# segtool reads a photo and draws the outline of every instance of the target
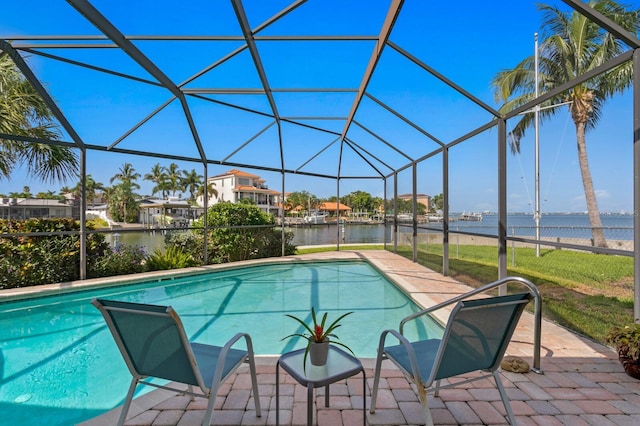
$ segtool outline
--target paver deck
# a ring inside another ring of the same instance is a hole
[[[500,372],[519,425],[640,425],[640,382],[625,374],[613,350],[576,334],[551,322],[543,320],[541,363],[543,374]],[[318,425],[362,425],[362,402],[367,403],[367,424],[372,425],[410,425],[423,424],[423,414],[415,391],[389,361],[385,361],[375,415],[368,412],[375,360],[363,359],[368,383],[366,395],[362,396],[362,379],[358,375],[330,386],[330,407],[324,407],[324,392],[322,388],[316,390],[314,423]],[[469,287],[387,251],[341,251],[289,257],[286,259],[342,259],[359,257],[371,262],[423,306],[429,306],[468,291]],[[257,367],[262,416],[256,417],[247,366],[242,369],[223,385],[218,394],[213,420],[214,425],[275,425],[275,357],[257,357]],[[505,411],[494,383],[485,379],[440,392],[439,397],[430,396],[430,406],[435,424],[446,425],[491,425],[508,424]],[[187,396],[159,390],[134,400],[126,426],[201,425],[207,400],[199,398],[193,401]],[[281,371],[280,422],[286,426],[306,424],[306,389]],[[507,353],[520,357],[532,364],[534,316],[525,311]],[[120,409],[115,410],[84,423],[83,426],[115,425]]]

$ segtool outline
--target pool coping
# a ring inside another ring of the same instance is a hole
[[[338,258],[315,259],[306,257],[316,254],[255,259],[228,263],[199,266],[181,269],[166,270],[88,279],[51,284],[5,289],[0,289],[0,303],[17,301],[56,295],[85,290],[92,290],[98,288],[106,288],[123,285],[129,285],[157,280],[159,281],[203,274],[219,271],[277,263],[303,263],[323,261],[358,260],[365,260],[360,258],[348,255],[347,251],[340,251],[343,255]]]

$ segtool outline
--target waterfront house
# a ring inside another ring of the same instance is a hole
[[[79,218],[79,212],[73,200],[44,199],[28,198],[0,198],[0,219],[21,219],[44,218]]]
[[[195,206],[191,206],[186,200],[174,197],[169,197],[168,199],[150,198],[146,198],[139,201],[139,222],[145,226],[150,227],[184,227],[188,225],[190,221],[198,218],[204,213],[203,208]]]
[[[416,194],[416,202],[422,204],[427,208],[426,211],[429,211],[431,201],[431,197],[429,195],[425,194]],[[404,200],[407,201],[412,201],[413,199],[413,194],[409,193],[410,194],[406,194],[398,195],[398,199]]]
[[[225,173],[208,178],[207,183],[209,184],[214,183],[214,187],[217,192],[217,196],[209,195],[209,205],[227,201],[233,203],[237,203],[244,199],[249,199],[264,212],[280,216],[280,209],[282,208],[280,202],[281,195],[279,192],[269,189],[265,181],[260,176],[235,169],[231,169]],[[199,197],[198,202],[202,205],[202,197]]]
[[[350,215],[352,208],[342,203],[337,203],[334,201],[332,202],[323,202],[319,204],[317,208],[319,212],[323,213],[329,216],[329,221],[336,221],[339,211],[340,216]]]

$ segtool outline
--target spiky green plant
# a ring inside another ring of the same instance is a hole
[[[283,338],[283,340],[293,337],[300,337],[307,340],[307,344],[303,360],[303,368],[306,374],[306,361],[310,348],[313,343],[321,343],[330,337],[337,340],[331,340],[332,343],[340,346],[346,349],[355,356],[353,352],[349,347],[342,343],[337,341],[338,337],[333,331],[337,328],[341,326],[340,321],[354,312],[348,312],[342,315],[335,320],[327,327],[325,327],[328,314],[326,311],[318,323],[314,307],[312,307],[311,312],[313,327],[294,315],[289,314],[285,314],[285,316],[292,318],[304,327],[309,334],[298,333],[294,333]]]
[[[164,251],[157,249],[147,258],[147,265],[150,270],[164,270],[185,268],[197,265],[197,261],[189,254],[174,246],[170,246]]]

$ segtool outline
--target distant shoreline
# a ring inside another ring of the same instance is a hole
[[[449,246],[458,245],[497,245],[497,237],[468,235],[456,233],[451,233],[449,241]],[[541,241],[553,242],[578,245],[588,247],[592,247],[591,239],[577,238],[541,237]],[[634,244],[633,240],[621,240],[607,239],[608,248],[633,252],[634,248]],[[520,248],[527,247],[531,248],[535,247],[535,243],[528,243],[517,241],[508,241],[509,247],[516,247]],[[440,234],[427,234],[428,238],[427,243],[441,244]],[[399,238],[403,237],[410,242],[413,234],[404,232],[400,234]],[[555,245],[547,245],[541,242],[541,247],[551,249],[556,249]],[[425,241],[420,241],[424,234],[418,234],[419,243],[425,243]]]

